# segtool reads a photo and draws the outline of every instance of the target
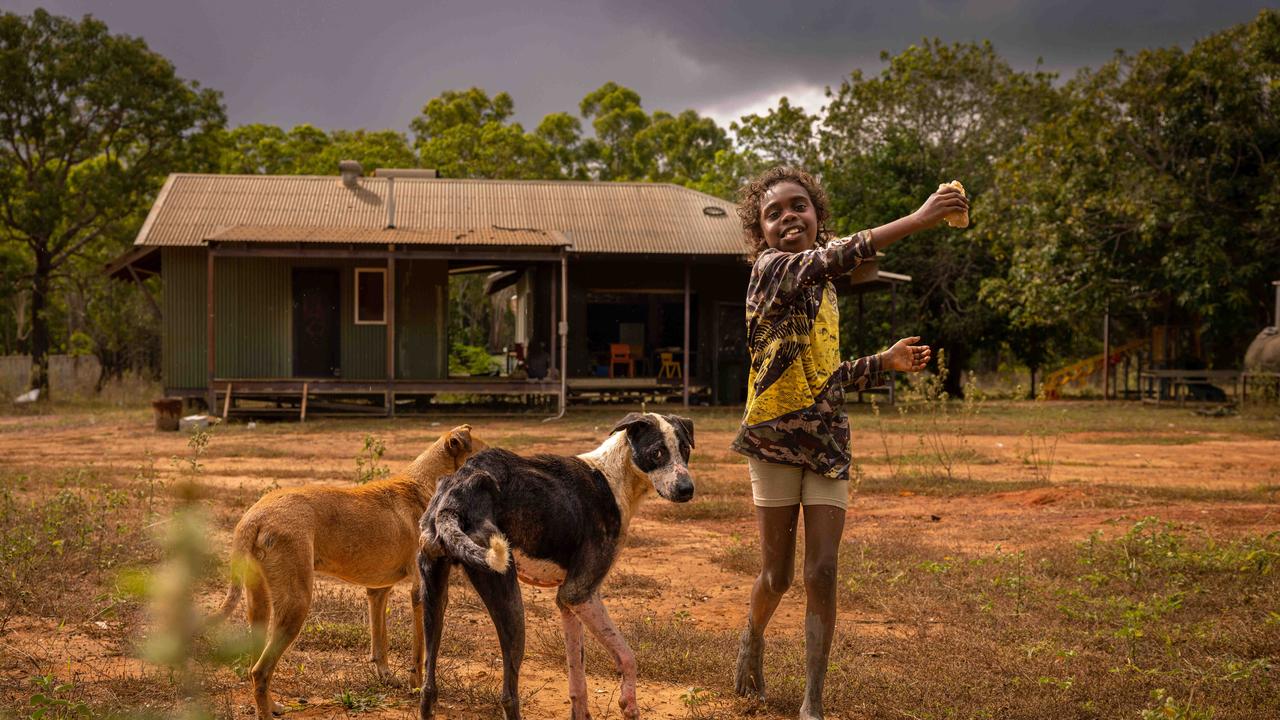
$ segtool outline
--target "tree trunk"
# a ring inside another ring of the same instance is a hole
[[[946,358],[947,374],[943,381],[943,389],[951,398],[960,399],[964,398],[964,391],[961,379],[963,371],[969,368],[970,354],[968,350],[957,345],[951,346],[946,346],[947,353]]]
[[[31,312],[31,368],[30,381],[28,390],[40,390],[40,399],[44,400],[49,398],[48,356],[50,343],[48,321],[46,316],[50,279],[52,272],[52,257],[47,251],[37,250],[35,257],[36,262],[32,285]]]
[[[1036,382],[1038,366],[1030,366],[1030,394],[1028,398],[1032,400],[1036,399]]]

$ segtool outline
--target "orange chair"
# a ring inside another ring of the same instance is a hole
[[[634,377],[635,369],[635,364],[630,345],[623,343],[611,343],[610,348],[609,377],[614,377],[614,369],[616,365],[625,364],[627,367],[627,378]]]

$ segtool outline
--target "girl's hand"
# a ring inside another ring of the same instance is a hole
[[[938,225],[950,214],[961,211],[967,212],[969,208],[968,200],[961,191],[951,186],[944,186],[930,196],[920,208],[913,214],[915,219],[920,225],[922,229],[929,229]]]
[[[923,345],[915,345],[922,339],[918,336],[901,339],[888,350],[882,353],[882,369],[909,372],[918,372],[924,369],[931,358],[931,347]]]

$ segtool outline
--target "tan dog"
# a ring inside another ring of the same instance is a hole
[[[420,685],[424,657],[423,618],[417,570],[419,520],[433,496],[439,478],[457,470],[472,453],[487,446],[471,435],[469,424],[448,431],[419,456],[401,476],[360,486],[342,487],[316,484],[273,491],[262,498],[247,511],[235,528],[231,556],[232,583],[215,620],[228,618],[241,597],[242,587],[248,590],[247,612],[250,625],[267,639],[265,646],[251,673],[258,719],[265,720],[285,710],[269,696],[270,681],[279,658],[299,634],[311,607],[314,572],[332,576],[367,588],[371,639],[371,659],[381,680],[395,681],[387,662],[386,603],[392,585],[409,577],[414,620],[412,685]]]

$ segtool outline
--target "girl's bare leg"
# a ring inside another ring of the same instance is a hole
[[[805,622],[806,656],[806,686],[805,697],[799,715],[802,720],[820,720],[823,716],[823,690],[836,621],[836,576],[838,555],[845,518],[845,510],[831,505],[804,506],[805,544],[804,580],[807,599]]]
[[[751,592],[748,625],[742,636],[735,679],[735,690],[740,696],[754,695],[763,701],[765,694],[763,667],[763,633],[781,598],[791,584],[794,574],[794,562],[799,504],[785,507],[755,507],[762,552],[762,569],[754,584]]]

